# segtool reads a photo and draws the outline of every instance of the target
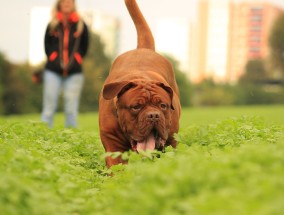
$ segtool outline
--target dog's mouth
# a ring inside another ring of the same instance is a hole
[[[154,129],[154,130],[150,132],[148,136],[146,136],[143,140],[139,141],[132,140],[131,142],[132,150],[139,152],[144,151],[148,151],[146,150],[152,151],[156,149],[162,151],[164,151],[165,145],[165,140],[160,137],[158,132]]]

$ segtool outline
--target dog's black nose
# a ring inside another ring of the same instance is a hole
[[[153,122],[155,122],[159,120],[160,118],[160,113],[156,111],[152,111],[147,114],[147,119]]]

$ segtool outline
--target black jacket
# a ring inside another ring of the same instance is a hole
[[[45,51],[47,58],[47,62],[45,68],[63,76],[69,76],[69,75],[82,72],[82,60],[86,54],[88,49],[89,41],[89,35],[87,26],[84,22],[84,27],[82,32],[80,36],[76,38],[75,34],[77,27],[77,23],[69,23],[70,27],[68,31],[64,31],[63,25],[60,23],[56,28],[54,32],[50,33],[50,25],[48,25],[46,30],[44,42],[45,47]],[[67,61],[65,59],[65,67],[64,64],[64,40],[68,42],[68,44],[65,49],[66,57],[68,54]]]

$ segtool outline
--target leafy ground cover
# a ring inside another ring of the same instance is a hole
[[[200,121],[183,126],[180,133],[176,137],[180,143],[177,149],[167,148],[166,153],[152,153],[146,152],[143,156],[135,153],[126,153],[122,155],[130,160],[128,165],[114,167],[110,170],[106,169],[104,161],[104,152],[101,145],[97,129],[79,129],[75,130],[60,128],[48,129],[42,124],[34,120],[26,120],[31,116],[26,116],[20,119],[1,119],[0,132],[0,208],[1,214],[58,215],[70,214],[91,215],[129,214],[146,215],[152,214],[173,215],[178,214],[215,215],[259,215],[282,214],[284,210],[284,129],[281,123],[273,123],[274,117],[269,118],[253,116],[226,116],[224,109],[222,118],[215,114],[218,120]],[[93,121],[88,114],[81,117],[83,127]],[[269,112],[274,114],[279,113],[271,108]],[[199,119],[206,115],[203,111]],[[184,122],[191,120],[183,118]],[[190,113],[185,111],[184,116]],[[112,171],[113,177],[109,176]]]

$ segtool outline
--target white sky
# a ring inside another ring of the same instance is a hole
[[[20,62],[24,62],[28,60],[29,35],[30,19],[30,9],[35,6],[53,6],[54,0],[1,0],[0,13],[0,27],[1,31],[0,38],[0,51],[4,53],[8,60],[16,63]],[[195,15],[195,4],[197,0],[137,0],[138,3],[150,26],[153,26],[159,18],[185,18],[192,19]],[[77,0],[77,4],[79,9],[91,8],[101,10],[107,13],[112,14],[122,20],[122,37],[120,42],[121,52],[131,49],[136,48],[136,39],[135,30],[129,15],[124,4],[124,0]],[[284,7],[284,0],[267,0],[265,1],[273,2]]]

